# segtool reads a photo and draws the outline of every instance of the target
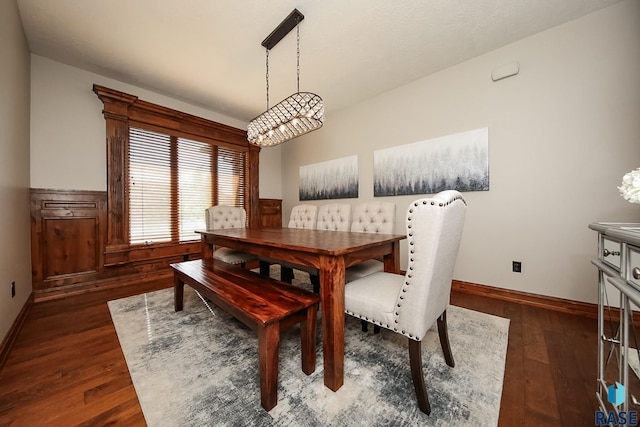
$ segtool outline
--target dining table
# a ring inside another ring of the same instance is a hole
[[[254,254],[262,258],[286,262],[315,268],[319,271],[320,288],[324,373],[324,385],[335,392],[344,384],[344,339],[345,317],[344,309],[345,269],[355,264],[372,259],[383,259],[384,271],[395,273],[400,273],[399,263],[400,241],[406,238],[404,234],[386,234],[277,227],[256,228],[248,227],[197,231],[201,236],[202,257],[212,259],[214,247],[225,247]]]

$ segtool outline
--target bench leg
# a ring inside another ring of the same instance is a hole
[[[178,274],[174,272],[174,309],[177,313],[177,311],[182,311],[183,306],[184,282],[180,279]]]
[[[316,359],[316,347],[317,325],[317,317],[318,305],[313,305],[306,310],[306,317],[300,324],[301,335],[302,369],[305,374],[309,375],[315,371]]]
[[[259,362],[260,382],[261,404],[267,412],[277,405],[278,367],[279,338],[280,334],[278,323],[272,323],[263,328],[258,328],[258,342]]]

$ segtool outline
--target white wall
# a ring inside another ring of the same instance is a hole
[[[31,273],[30,244],[29,160],[29,103],[30,81],[29,52],[15,1],[0,1],[0,77],[0,240],[2,244],[0,248],[0,343],[5,337],[32,292]],[[16,296],[11,298],[10,285],[15,280]]]
[[[106,191],[106,160],[105,121],[102,114],[102,103],[91,89],[94,83],[135,95],[141,99],[245,130],[247,123],[209,110],[54,61],[32,54],[31,145],[31,187],[38,188],[92,190]],[[260,156],[260,198],[281,198],[280,148],[272,150],[262,150]]]
[[[282,183],[281,176],[282,164],[281,160],[282,156],[282,146],[278,144],[278,146],[266,148],[262,148],[260,152],[259,177],[260,186],[259,191],[260,198],[282,199]]]
[[[596,233],[588,229],[588,224],[597,221],[621,221],[640,222],[640,205],[632,205],[619,196],[617,188],[624,173],[640,166],[640,1],[628,0],[577,20],[541,33],[384,94],[354,107],[328,114],[323,129],[282,145],[284,216],[298,200],[298,182],[299,166],[352,155],[359,155],[360,195],[349,202],[373,200],[373,151],[483,127],[489,127],[490,191],[464,193],[469,205],[464,235],[455,273],[455,279],[521,291],[596,303],[596,269],[589,262],[595,256]],[[378,198],[398,205],[397,233],[404,233],[405,209],[411,201],[424,195]],[[513,61],[520,62],[520,75],[492,83],[491,73],[494,68]],[[522,260],[522,274],[511,273],[511,260]],[[402,264],[406,263],[406,251],[402,251]]]
[[[31,55],[32,88],[31,107],[31,187],[38,188],[92,190],[106,191],[106,161],[105,122],[102,112],[103,104],[92,90],[93,83],[135,95],[144,100],[238,128],[246,128],[246,123],[190,104],[73,67],[36,55]]]

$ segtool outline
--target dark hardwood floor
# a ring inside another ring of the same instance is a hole
[[[170,282],[165,281],[93,293],[34,304],[0,375],[0,426],[72,426],[145,425],[143,417],[106,303],[109,300],[171,286]],[[499,423],[501,427],[526,426],[592,426],[597,405],[595,396],[597,359],[597,320],[458,292],[452,294],[452,304],[511,319],[507,357]]]

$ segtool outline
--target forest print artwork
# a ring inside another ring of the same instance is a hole
[[[348,198],[358,198],[358,190],[359,186],[358,177],[358,156],[350,156],[342,158],[303,166],[300,166],[299,172],[300,174],[299,181],[299,197],[301,201],[306,200],[335,199]]]
[[[464,132],[380,150],[374,152],[374,197],[437,193],[444,190],[453,189],[463,192],[468,191],[489,191],[488,127]]]

